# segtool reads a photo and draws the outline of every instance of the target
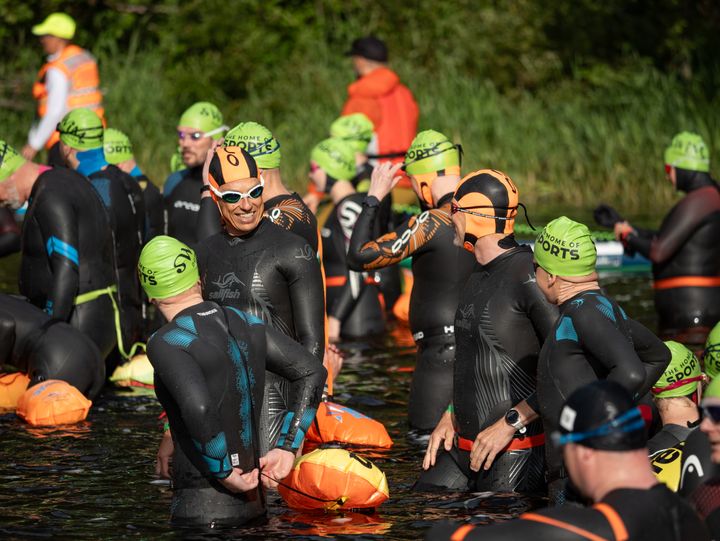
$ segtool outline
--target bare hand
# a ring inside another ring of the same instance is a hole
[[[202,172],[202,179],[203,185],[209,185],[209,179],[208,179],[210,163],[214,155],[217,148],[221,146],[225,139],[221,137],[217,140],[214,140],[210,148],[207,153]],[[208,197],[212,194],[208,191],[204,191],[200,197]]]
[[[29,161],[32,161],[37,154],[39,152],[27,143],[21,150],[21,154],[23,158]]]
[[[338,341],[340,338],[341,325],[341,321],[333,316],[328,316],[328,336],[329,340],[334,341]]]
[[[256,468],[246,474],[239,468],[233,468],[232,472],[229,477],[218,481],[228,490],[235,493],[239,493],[254,489],[258,486],[259,478],[259,470]]]
[[[342,367],[344,358],[341,352],[337,346],[333,344],[331,344],[326,348],[323,363],[328,372],[328,375],[332,377],[332,381],[334,382]]]
[[[310,210],[314,214],[316,214],[322,195],[315,191],[311,191],[304,195],[302,199],[305,204]]]
[[[263,471],[262,484],[268,488],[274,488],[278,486],[278,481],[281,481],[288,476],[294,464],[295,455],[291,452],[278,448],[271,450],[259,460],[260,466]]]
[[[441,418],[431,435],[423,462],[422,468],[426,470],[435,465],[437,453],[442,443],[446,451],[450,451],[453,445],[455,433],[452,417],[452,413],[446,411]]]
[[[498,453],[504,450],[512,440],[516,430],[514,427],[508,425],[503,417],[485,429],[477,435],[473,443],[470,455],[470,468],[474,471],[478,471],[484,466],[484,470],[489,470]]]
[[[163,435],[162,439],[159,446],[157,454],[155,471],[156,475],[161,478],[170,479],[172,475],[172,459],[174,451],[174,446],[170,430],[166,430]]]
[[[391,162],[383,162],[374,168],[371,177],[371,183],[368,192],[368,196],[373,196],[381,201],[384,197],[388,195],[401,179],[403,175],[397,175],[403,164],[401,163],[392,164]]]
[[[626,220],[621,222],[617,222],[614,226],[614,232],[616,240],[621,241],[630,233],[634,230],[630,224]]]

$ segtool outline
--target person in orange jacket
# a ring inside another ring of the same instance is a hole
[[[47,56],[47,60],[40,70],[33,86],[33,96],[38,102],[38,120],[29,131],[27,143],[20,152],[26,160],[32,160],[43,147],[50,149],[57,146],[59,136],[56,127],[68,111],[78,108],[87,108],[92,110],[102,119],[104,115],[101,92],[99,88],[99,75],[96,60],[89,52],[70,42],[75,35],[76,23],[70,16],[64,13],[52,13],[41,23],[32,28],[32,33],[38,37]],[[58,150],[49,154],[50,165],[61,164]]]
[[[398,75],[387,66],[388,52],[386,45],[383,41],[373,36],[367,36],[354,40],[347,55],[351,57],[357,80],[348,86],[348,98],[340,114],[364,113],[375,125],[375,135],[371,141],[367,151],[373,165],[389,159],[394,163],[402,161],[417,131],[419,109],[411,91],[401,83]],[[399,185],[403,188],[411,189],[408,177],[404,177]]]

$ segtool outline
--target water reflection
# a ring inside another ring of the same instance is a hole
[[[269,494],[270,513],[265,523],[253,527],[227,530],[174,530],[168,525],[170,500],[168,484],[154,479],[154,460],[161,429],[157,417],[161,409],[153,397],[108,389],[96,402],[86,423],[67,428],[30,428],[11,414],[0,414],[0,537],[31,538],[58,537],[104,539],[128,538],[181,539],[257,539],[280,538],[307,539],[337,538],[358,539],[418,539],[435,520],[473,518],[473,522],[488,523],[505,520],[543,504],[542,498],[505,494],[414,493],[410,491],[420,469],[424,447],[408,440],[406,408],[415,352],[407,329],[394,331],[376,343],[343,344],[349,355],[337,383],[335,399],[383,422],[395,443],[392,449],[367,453],[388,478],[391,498],[375,514],[353,513],[301,513],[284,508],[277,493]],[[610,275],[602,278],[602,285],[621,302],[629,314],[654,329],[651,290],[647,276]]]

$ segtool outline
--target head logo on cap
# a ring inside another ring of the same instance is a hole
[[[258,178],[258,170],[255,161],[251,155],[242,148],[238,146],[228,146],[216,149],[211,160],[208,172],[208,178],[211,184],[216,188],[224,184],[240,180],[251,178]]]
[[[223,145],[239,147],[248,152],[254,159],[259,169],[271,169],[280,167],[281,159],[280,144],[269,129],[259,123],[253,122],[244,122],[239,124],[229,131],[225,136]]]
[[[596,247],[589,231],[585,225],[563,216],[548,223],[535,240],[534,256],[539,265],[551,275],[572,277],[588,275],[594,273],[597,255]]]

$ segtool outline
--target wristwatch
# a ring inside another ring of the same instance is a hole
[[[505,417],[505,422],[510,426],[516,429],[520,434],[524,434],[527,430],[523,423],[520,420],[520,416],[519,412],[515,409],[511,409],[506,412]]]

